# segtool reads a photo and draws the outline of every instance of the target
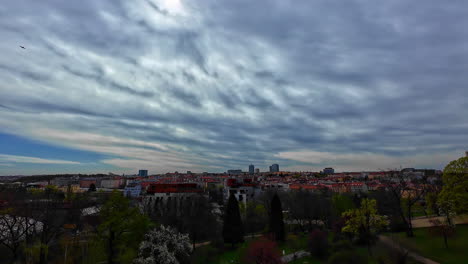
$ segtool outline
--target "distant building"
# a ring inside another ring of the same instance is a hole
[[[279,172],[279,165],[277,164],[273,164],[268,168],[270,168],[270,172]]]
[[[250,165],[249,166],[249,174],[254,174],[254,170],[255,168],[253,164],[252,164]]]
[[[141,177],[147,177],[148,175],[148,170],[139,170],[138,176]]]
[[[126,186],[123,193],[125,197],[139,197],[142,189],[140,184],[135,183],[131,183]]]
[[[100,186],[101,188],[110,189],[117,189],[121,187],[124,183],[124,179],[114,178],[108,178],[106,179],[102,179],[101,182]]]
[[[242,172],[242,170],[238,169],[234,170],[228,170],[227,173],[230,174],[241,174]]]
[[[95,186],[96,187],[100,187],[100,183],[101,179],[91,178],[82,178],[84,179],[80,179],[79,184],[80,184],[80,188],[89,188],[93,183]]]
[[[227,179],[225,183],[224,194],[225,199],[228,199],[231,194],[240,202],[245,203],[259,195],[260,195],[261,190],[257,187],[257,183],[252,181],[252,179],[247,178],[243,179],[235,178]]]
[[[328,167],[324,169],[323,172],[325,174],[334,174],[334,169],[330,167]]]
[[[256,168],[255,171],[255,173],[258,173],[256,174],[260,173],[260,169],[258,168]]]

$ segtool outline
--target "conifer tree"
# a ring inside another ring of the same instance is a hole
[[[237,243],[243,242],[243,228],[239,208],[238,202],[236,198],[231,194],[228,201],[224,216],[223,231],[223,237],[225,243],[231,243],[232,247]]]
[[[271,209],[269,225],[269,229],[271,234],[276,241],[283,241],[285,240],[285,236],[284,225],[282,209],[281,202],[277,194],[275,194],[272,199],[271,204]]]

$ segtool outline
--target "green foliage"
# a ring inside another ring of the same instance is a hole
[[[447,210],[452,210],[459,214],[462,213],[468,212],[468,157],[462,157],[457,160],[451,161],[444,169],[442,178],[443,182],[443,187],[441,192],[440,192],[438,201],[441,207]]]
[[[229,198],[228,202],[224,216],[223,231],[223,237],[225,243],[230,243],[233,245],[244,241],[243,234],[243,228],[242,221],[240,215],[239,207],[237,199],[231,194]]]
[[[250,201],[245,204],[243,203],[240,204],[240,209],[242,213],[243,217],[243,222],[247,233],[252,233],[259,232],[263,231],[266,227],[267,217],[267,213],[265,207],[261,204],[254,201]]]
[[[119,193],[114,191],[111,196],[101,209],[100,213],[101,223],[98,228],[98,233],[101,241],[107,245],[108,263],[114,263],[111,261],[122,260],[121,258],[129,259],[133,259],[134,256],[128,256],[130,251],[136,252],[137,247],[150,225],[150,221],[145,215],[141,214],[138,208],[130,206],[130,201]]]
[[[342,229],[343,232],[353,234],[359,243],[365,243],[370,255],[371,253],[371,246],[375,241],[376,233],[389,224],[386,217],[378,215],[377,210],[377,205],[376,200],[366,198],[361,201],[360,208],[350,210],[342,214],[346,220],[345,225]]]
[[[434,192],[430,192],[426,194],[425,199],[426,207],[428,211],[429,214],[437,214],[439,213],[438,210],[437,202],[438,194]]]
[[[341,231],[357,234],[361,232],[362,228],[374,233],[382,229],[388,225],[388,220],[387,222],[386,217],[378,215],[377,210],[377,205],[376,200],[366,198],[361,201],[361,207],[356,209],[352,209],[347,211],[343,213],[343,217],[347,219],[346,224]]]
[[[342,215],[344,212],[355,208],[353,200],[348,195],[342,194],[337,194],[333,195],[332,200],[333,210],[336,215]]]

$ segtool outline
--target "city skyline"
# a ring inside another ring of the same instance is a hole
[[[339,4],[326,1],[300,1],[293,4],[279,1],[202,1],[192,2],[181,0],[109,1],[21,1],[5,0],[0,7],[0,135],[0,175],[17,175],[75,173],[136,173],[142,168],[159,173],[179,171],[218,172],[239,168],[246,171],[250,163],[265,172],[271,164],[279,164],[285,171],[318,171],[331,166],[337,171],[361,171],[410,167],[442,169],[450,161],[463,156],[468,147],[468,80],[465,76],[468,65],[467,3],[454,1],[449,4],[434,0],[422,4],[400,0],[390,2],[354,1]]]

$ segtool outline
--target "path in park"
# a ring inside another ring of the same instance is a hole
[[[287,263],[300,258],[305,257],[310,255],[310,253],[303,250],[295,252],[294,253],[283,256],[281,259],[283,263]]]
[[[443,221],[445,220],[444,217],[440,216],[439,217],[435,216],[436,217],[423,217],[413,218],[412,222],[413,228],[418,228],[429,227],[433,225],[430,222],[430,220],[435,219],[440,219],[438,220]],[[453,220],[455,224],[467,224],[468,222],[468,215],[461,215],[453,217]]]
[[[405,252],[408,252],[408,256],[423,264],[439,264],[439,263],[432,260],[424,257],[416,253],[404,248],[398,243],[393,240],[389,237],[387,236],[379,235],[379,240],[386,245],[393,248],[397,250],[401,250]]]
[[[195,248],[196,248],[207,245],[211,244],[211,241],[205,241],[207,242],[203,242],[197,243],[195,244]],[[249,238],[258,237],[262,236],[263,234],[251,234],[244,236],[245,239]]]

